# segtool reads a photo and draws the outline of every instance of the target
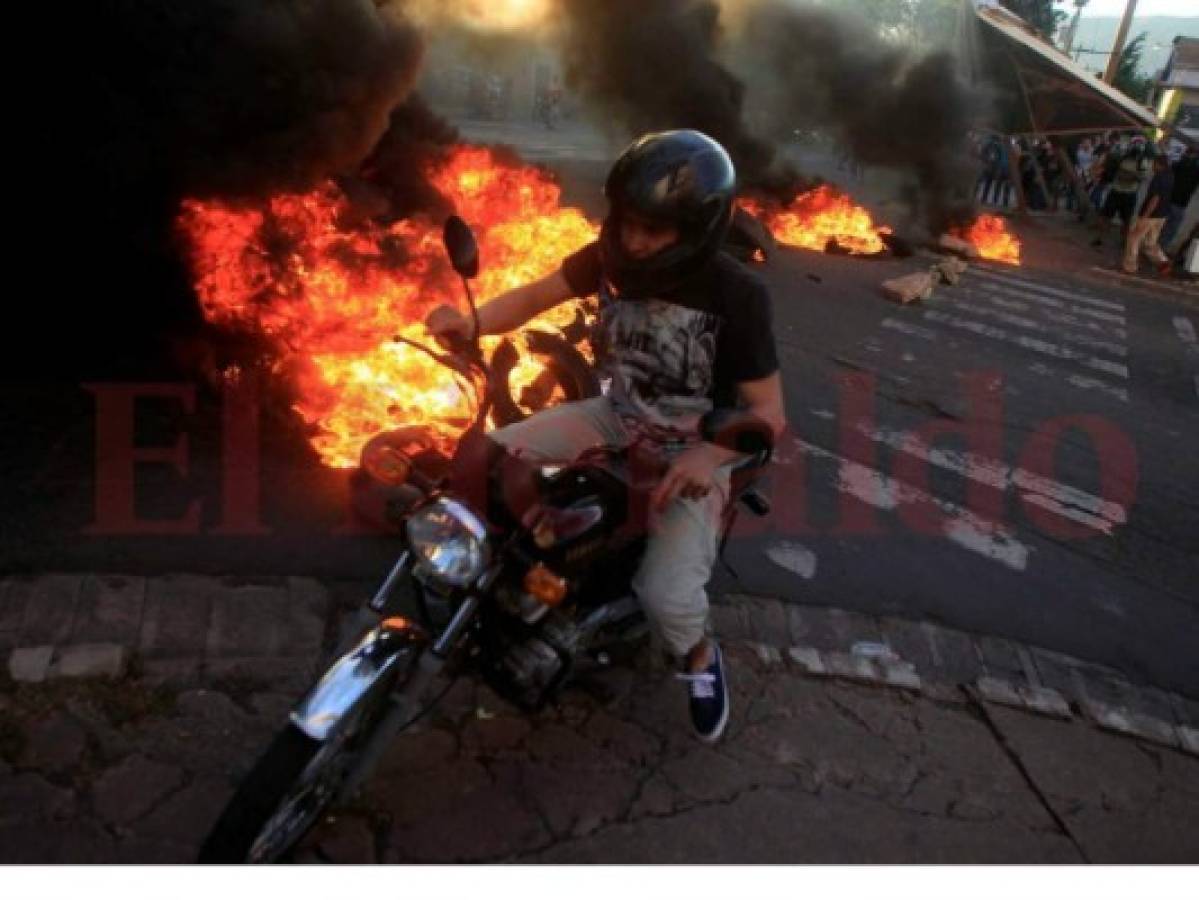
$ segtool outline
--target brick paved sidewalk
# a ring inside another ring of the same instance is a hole
[[[682,688],[647,652],[636,665],[615,667],[569,690],[559,705],[534,718],[520,715],[483,687],[459,683],[420,732],[401,737],[361,803],[321,826],[300,856],[309,861],[801,862],[968,861],[1199,862],[1199,758],[1182,750],[1186,725],[1137,737],[1149,713],[1057,692],[1042,679],[1039,694],[991,643],[916,626],[905,645],[900,625],[826,611],[778,609],[770,601],[741,598],[720,608],[735,697],[729,735],[714,749],[695,742],[687,728]],[[48,646],[41,682],[0,681],[0,862],[187,861],[240,778],[274,732],[334,632],[328,619],[352,595],[301,580],[173,579],[199,622],[168,603],[159,579],[77,579],[72,600],[69,577],[0,582],[0,632],[8,651]],[[101,644],[93,627],[109,628],[125,674],[106,678],[69,677],[62,669],[73,648]],[[32,603],[49,602],[72,621],[53,630]],[[977,669],[961,672],[958,685],[940,676],[951,659],[970,660]],[[1161,695],[1175,720],[1190,714],[1189,700]],[[1027,655],[1040,679],[1039,654],[1012,647],[1016,661]],[[1144,690],[1115,683],[1124,703]],[[1099,669],[1077,679],[1088,696]],[[1123,715],[1123,722],[1096,720],[1096,710]],[[192,656],[170,656],[168,645]]]

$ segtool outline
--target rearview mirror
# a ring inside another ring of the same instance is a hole
[[[473,278],[477,276],[479,268],[478,246],[474,233],[466,222],[456,214],[446,220],[443,232],[443,242],[448,256],[455,271],[463,278]]]

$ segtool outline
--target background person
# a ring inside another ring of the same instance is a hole
[[[1173,190],[1173,177],[1168,160],[1163,154],[1153,159],[1153,176],[1138,216],[1130,226],[1124,252],[1123,269],[1127,274],[1137,274],[1139,256],[1142,251],[1157,265],[1159,274],[1168,274],[1171,265],[1158,243]]]
[[[1120,217],[1123,231],[1127,233],[1135,215],[1137,197],[1142,184],[1151,172],[1151,163],[1146,148],[1146,142],[1144,136],[1136,135],[1123,151],[1109,152],[1105,164],[1105,177],[1110,177],[1110,185],[1106,198],[1100,211],[1099,234],[1092,242],[1093,246],[1100,247],[1112,221],[1116,216]]]
[[[1199,184],[1199,150],[1193,146],[1188,146],[1183,156],[1172,167],[1174,181],[1165,223],[1160,239],[1160,245],[1168,254],[1178,229],[1185,217],[1187,207]]]

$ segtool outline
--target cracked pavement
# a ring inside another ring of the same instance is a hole
[[[631,664],[599,671],[567,691],[558,704],[535,716],[523,716],[482,686],[460,680],[417,731],[401,736],[360,799],[319,826],[295,856],[301,862],[803,863],[964,862],[1199,862],[1199,759],[1073,722],[1065,722],[978,702],[964,693],[959,702],[805,677],[786,666],[765,664],[745,646],[728,646],[734,707],[728,735],[714,748],[698,743],[688,731],[682,685],[647,651]],[[113,684],[65,682],[33,688],[0,687],[0,862],[185,862],[287,711],[294,694],[267,691],[250,680],[226,680],[182,692],[136,681]]]

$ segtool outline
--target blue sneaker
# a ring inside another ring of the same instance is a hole
[[[714,743],[720,738],[727,724],[729,709],[727,682],[724,673],[722,656],[719,646],[713,642],[713,661],[704,671],[679,673],[676,677],[688,683],[690,699],[690,713],[694,729],[699,739],[707,743]]]

